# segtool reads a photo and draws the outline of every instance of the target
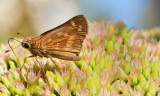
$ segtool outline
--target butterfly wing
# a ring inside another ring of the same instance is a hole
[[[53,57],[60,58],[58,59],[72,60],[76,60],[74,61],[80,60],[80,57],[77,55],[80,53],[82,46],[82,44],[85,38],[88,31],[87,21],[83,15],[79,15],[71,19],[65,23],[53,29],[46,32],[41,35],[41,45],[43,50],[48,52],[47,53],[47,54]]]

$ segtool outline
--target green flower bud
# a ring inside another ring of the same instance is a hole
[[[147,92],[146,96],[153,96],[151,93]]]
[[[81,86],[79,82],[77,85],[76,83],[75,90],[78,91],[81,89]]]
[[[12,70],[16,69],[15,62],[11,61],[9,61],[9,65],[11,70]]]
[[[143,67],[145,67],[149,66],[149,60],[146,58],[144,58],[142,65],[143,63]]]
[[[49,70],[50,69],[50,65],[48,64],[49,63],[45,64],[44,70]]]
[[[14,82],[14,80],[12,76],[10,75],[7,76],[7,77],[11,84],[15,83]]]
[[[21,90],[17,88],[15,88],[15,93],[18,95],[24,95],[24,91]]]
[[[112,33],[113,34],[115,30],[113,26],[114,25],[110,25],[108,28],[108,32]],[[107,33],[106,35],[108,35]]]
[[[142,89],[143,88],[146,82],[146,80],[143,74],[140,74],[139,77],[139,85]]]
[[[92,85],[90,89],[91,93],[91,95],[95,95],[97,91],[96,88],[96,87],[94,83],[92,83]]]
[[[159,74],[157,70],[153,70],[151,74],[152,78],[155,80],[158,78]]]
[[[113,88],[107,81],[106,86],[109,90],[111,92]]]
[[[90,39],[90,40],[93,44],[94,39],[95,41],[95,36],[92,36]]]
[[[109,59],[107,66],[106,64],[107,71],[108,69],[109,71],[110,73],[111,67],[111,63]]]
[[[20,81],[20,76],[16,71],[12,71],[14,72],[12,73],[14,78],[16,81]]]
[[[57,96],[54,94],[50,95],[53,96]]]
[[[35,85],[30,85],[32,86],[28,86],[28,90],[30,94],[34,94],[35,89]]]
[[[148,80],[150,73],[151,68],[150,68],[146,67],[148,68],[143,68],[143,74],[147,80]]]
[[[97,45],[101,44],[100,43],[100,37],[96,37],[95,42],[93,42]]]
[[[11,86],[11,84],[5,76],[1,76],[1,79],[4,84],[7,88],[10,88]]]
[[[96,64],[96,65],[93,71],[97,73],[101,71],[101,64]]]
[[[82,60],[78,61],[73,62],[79,67],[77,68],[80,68],[82,67]]]
[[[130,63],[126,62],[124,62],[124,71],[128,76],[130,72],[130,67],[131,67]]]
[[[90,89],[92,85],[93,80],[92,82],[92,77],[88,77],[87,80],[87,89]]]
[[[88,66],[87,62],[83,61],[82,62],[82,70],[86,70]]]
[[[129,50],[128,49],[128,54],[131,58],[133,56],[133,52]]]
[[[141,74],[142,73],[143,69],[142,65],[140,65],[138,66],[138,70]]]
[[[62,88],[64,81],[60,74],[59,73],[55,75],[55,80]]]
[[[87,88],[91,91],[91,95],[94,95],[96,92],[96,87],[93,81],[92,82],[92,78],[91,77],[88,81]]]
[[[29,91],[29,90],[26,89],[24,92],[25,96],[32,96]]]
[[[10,96],[10,94],[2,93],[0,93],[0,96]]]
[[[99,89],[100,87],[100,83],[98,77],[94,77],[93,80],[94,83],[96,88]],[[106,82],[105,81],[105,83],[106,83]]]
[[[121,34],[123,38],[126,38],[127,34],[127,27],[126,26],[121,29]]]
[[[90,65],[93,70],[96,64],[95,63],[95,62],[94,58],[91,58],[90,61]]]
[[[14,96],[16,94],[15,91],[16,89],[14,85],[11,85],[10,90],[11,94]]]
[[[24,61],[24,58],[23,60],[20,56],[17,60],[17,64],[16,62],[17,66],[17,67],[21,67],[23,65]]]
[[[119,70],[118,75],[119,73],[119,78],[121,79],[125,82],[129,81],[127,80],[127,76],[124,71],[120,68],[118,68]]]
[[[132,82],[131,80],[131,86],[136,86],[138,84],[138,80],[136,75],[133,74],[131,78]]]
[[[71,90],[74,91],[76,90],[76,83],[75,82],[71,82]]]
[[[54,79],[50,77],[47,77],[50,87],[54,82]]]
[[[5,59],[0,58],[0,65],[1,65],[3,70],[0,71],[0,74],[3,74],[6,70],[7,72],[7,63],[3,60]]]
[[[6,56],[6,60],[7,64],[8,62],[13,60],[10,56]]]
[[[140,85],[139,84],[136,86],[135,87],[137,91],[141,91],[141,89],[142,89]]]
[[[18,95],[24,95],[24,92],[25,86],[22,81],[17,82],[16,80],[15,82],[15,87],[13,86],[11,87],[15,90],[12,91],[14,92]]]
[[[55,76],[54,76],[53,72],[49,71],[47,71],[46,74],[47,78],[48,76],[51,77],[53,80]]]
[[[156,92],[156,90],[155,86],[151,81],[149,84],[148,92],[152,94],[152,96],[155,96]]]
[[[101,71],[104,69],[105,63],[104,58],[102,57],[100,57],[98,63],[99,65],[100,63],[99,68]]]
[[[107,52],[111,52],[113,49],[113,42],[111,41],[109,41],[106,46],[106,50]]]
[[[40,70],[37,71],[30,68],[28,70],[27,68],[27,72],[26,76],[25,76],[28,84],[31,85],[37,84],[41,74],[40,72],[42,71]]]
[[[88,66],[86,70],[87,72],[87,73],[91,74],[92,72],[92,70],[91,66]]]
[[[149,83],[151,82],[147,81],[144,86],[145,91],[147,92],[149,87]]]
[[[41,77],[38,82],[39,82],[38,85],[39,87],[44,88],[45,81],[44,83],[44,81]]]
[[[60,86],[56,83],[54,82],[52,85],[55,90],[58,91],[60,90]]]
[[[95,58],[97,54],[96,51],[92,50],[91,54],[92,58]]]
[[[9,96],[10,96],[10,93],[8,89],[3,85],[5,84],[0,83],[0,89],[1,93],[3,93]]]
[[[30,85],[30,87],[29,85],[27,90],[31,95],[35,94],[33,95],[38,96],[38,93],[40,96],[40,91],[39,93],[40,87],[36,85]]]

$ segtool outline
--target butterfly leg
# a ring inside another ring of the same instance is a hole
[[[44,68],[40,62],[39,62],[37,58],[34,59],[39,63],[39,64],[44,74],[44,79],[46,82],[50,90],[53,91],[53,89],[49,87],[49,85],[50,87],[49,82],[46,75]]]
[[[45,71],[43,66],[42,65],[38,60],[36,57],[35,59],[39,64],[45,76]]]
[[[24,62],[20,69],[21,70],[24,66],[24,65],[26,62],[27,58],[36,57],[32,55],[24,58]]]
[[[60,68],[59,67],[56,63],[49,54],[48,56],[50,59],[56,66],[56,67]]]

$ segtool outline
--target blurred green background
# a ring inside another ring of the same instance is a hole
[[[86,16],[89,20],[90,21],[95,20],[106,19],[110,19],[114,21],[123,20],[127,26],[129,28],[134,27],[140,29],[149,29],[153,27],[157,27],[160,26],[160,0],[0,0],[0,43],[6,43],[9,38],[12,37],[18,37],[16,34],[18,31],[26,36],[36,36],[63,23],[73,17],[79,14],[82,14]]]

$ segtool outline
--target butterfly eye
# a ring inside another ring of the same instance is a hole
[[[29,48],[29,44],[28,43],[24,43],[24,47],[27,48]]]

